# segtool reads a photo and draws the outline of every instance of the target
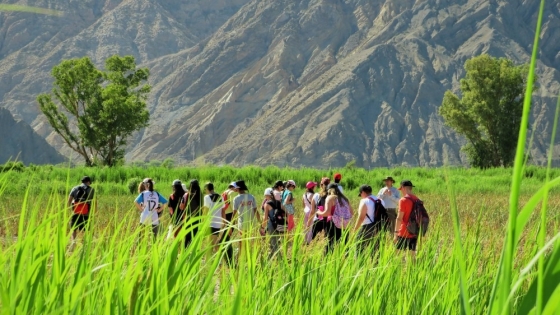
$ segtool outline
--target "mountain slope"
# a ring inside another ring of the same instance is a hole
[[[7,109],[0,108],[0,128],[2,136],[0,139],[0,164],[9,161],[21,161],[26,164],[32,163],[37,164],[55,164],[64,162],[64,157],[62,156],[41,137],[37,135],[29,125],[23,121],[16,121]]]
[[[60,149],[64,147],[44,124],[35,106],[29,106],[37,93],[50,89],[49,71],[60,59],[89,54],[99,63],[112,53],[133,54],[150,69],[153,92],[150,99],[151,125],[134,137],[127,154],[128,160],[141,160],[173,158],[179,162],[202,162],[211,163],[340,166],[352,160],[364,167],[403,165],[435,166],[445,164],[465,164],[466,160],[459,150],[464,140],[446,127],[437,113],[445,90],[458,90],[458,81],[464,75],[463,64],[468,58],[483,53],[512,58],[517,62],[529,62],[538,5],[529,0],[380,0],[304,0],[296,2],[286,0],[192,1],[166,1],[141,0],[119,2],[85,22],[81,30],[68,35],[64,40],[47,39],[50,49],[32,54],[24,47],[0,59],[0,82],[5,83],[0,104],[19,114]],[[556,44],[560,34],[560,4],[547,2],[538,70],[540,87],[535,96],[532,118],[535,134],[531,155],[536,163],[543,163],[552,128],[555,97],[560,91],[560,55]],[[102,8],[103,1],[92,1]],[[18,64],[21,56],[29,59]]]

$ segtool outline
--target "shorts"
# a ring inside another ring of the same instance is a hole
[[[218,228],[211,227],[211,234],[214,235],[219,235],[219,234],[221,230],[222,229]]]
[[[400,250],[407,250],[416,251],[417,243],[417,238],[408,238],[398,237],[396,245],[396,248]]]
[[[73,214],[71,218],[70,225],[72,230],[77,230],[82,231],[86,228],[88,224],[88,220],[89,216],[87,215],[77,214]]]

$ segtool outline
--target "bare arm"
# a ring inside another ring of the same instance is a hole
[[[355,225],[354,230],[354,231],[358,231],[360,228],[362,224],[365,219],[367,212],[367,205],[364,203],[362,203],[359,208],[358,211],[358,218]]]
[[[136,207],[139,211],[143,211],[142,205],[139,203],[135,201],[135,205]]]
[[[403,219],[404,215],[404,212],[400,211],[399,210],[396,220],[394,235],[394,241],[396,241],[398,236],[398,231],[399,231],[402,224]]]
[[[317,208],[315,200],[315,198],[312,198],[311,203],[311,208],[310,213],[308,218],[308,222],[306,222],[306,226],[309,227],[311,226],[313,222],[313,218],[314,218],[316,214]]]
[[[73,197],[71,196],[69,196],[67,204],[68,207],[71,207],[73,199]]]
[[[328,196],[325,203],[326,205],[324,210],[323,211],[319,211],[319,209],[316,213],[320,216],[327,217],[331,215],[331,211],[334,206],[334,202],[336,202],[336,198],[332,196]]]
[[[261,224],[261,228],[266,228],[267,226],[268,219],[269,217],[269,213],[271,209],[271,206],[269,204],[265,204],[264,207],[264,216]]]

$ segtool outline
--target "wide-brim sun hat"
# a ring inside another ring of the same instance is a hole
[[[395,181],[391,176],[387,176],[387,177],[383,179],[383,183],[384,182],[389,180],[392,181],[393,185],[395,182]]]
[[[292,186],[297,187],[297,186],[294,180],[288,180],[286,183],[286,187],[291,185]]]

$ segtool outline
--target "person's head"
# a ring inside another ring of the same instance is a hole
[[[214,187],[213,183],[209,182],[205,184],[204,188],[207,194],[210,194],[214,192]]]
[[[338,184],[339,184],[342,178],[342,175],[340,173],[336,173],[335,175],[334,173],[334,182]]]
[[[174,180],[172,184],[173,194],[175,195],[182,196],[187,191],[184,189],[184,185],[180,180],[176,179],[177,180]]]
[[[306,192],[310,193],[314,193],[314,188],[318,185],[316,184],[318,183],[314,182],[311,181],[306,184]]]
[[[372,187],[368,185],[361,185],[359,189],[359,194],[358,196],[362,198],[366,198],[372,194]]]
[[[388,187],[390,188],[391,187],[394,185],[395,181],[391,176],[389,176],[384,179],[383,180],[384,184]]]
[[[273,188],[266,188],[264,192],[264,196],[266,200],[274,200],[274,195]]]
[[[249,190],[244,181],[242,180],[240,180],[236,182],[235,183],[238,188],[238,190],[239,194],[243,194],[247,192]]]
[[[273,189],[278,191],[282,191],[284,188],[284,183],[280,180],[278,180],[278,182],[277,180],[273,186]]]
[[[82,177],[81,181],[84,185],[89,186],[90,186],[92,181],[90,177],[89,176],[85,176],[83,177]]]
[[[330,195],[338,197],[339,204],[340,202],[341,204],[343,199],[348,202],[348,200],[343,194],[340,190],[337,183],[332,183],[327,186],[328,195]]]
[[[143,180],[143,182],[145,187],[144,191],[146,190],[150,191],[154,191],[154,186],[155,182],[150,178],[147,178]]]
[[[237,185],[237,181],[235,181],[229,184],[231,185],[228,186],[228,190],[229,189],[233,191],[238,192],[239,190],[239,186]]]
[[[189,195],[192,196],[201,196],[201,189],[198,180],[194,179],[190,181],[189,188]]]
[[[287,180],[289,181],[286,181],[286,185],[285,188],[291,191],[292,191],[297,187],[295,181],[291,180]]]
[[[410,180],[405,180],[401,181],[399,190],[400,190],[405,194],[412,193],[413,186],[414,187],[415,187]]]
[[[320,192],[320,196],[323,197],[325,197],[328,193],[328,192],[327,188],[330,183],[330,178],[326,177],[323,177],[320,183],[320,188],[321,188]]]

